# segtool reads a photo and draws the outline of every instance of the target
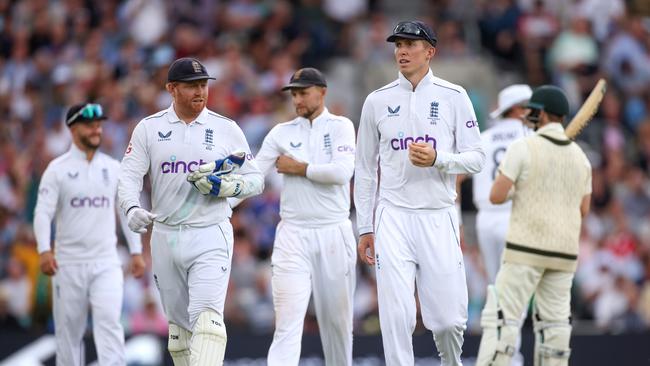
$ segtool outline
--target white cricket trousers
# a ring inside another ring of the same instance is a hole
[[[159,290],[163,307],[167,320],[191,332],[200,313],[207,310],[212,310],[223,317],[223,311],[230,273],[233,245],[233,231],[229,221],[224,221],[216,225],[204,227],[191,227],[186,225],[170,226],[156,222],[153,229],[151,244],[154,279]]]
[[[304,319],[312,291],[326,365],[337,366],[352,365],[353,292],[355,284],[356,244],[351,222],[347,220],[342,223],[315,228],[309,228],[283,222],[278,223],[272,257],[272,289],[275,314],[275,330],[267,361],[269,366],[293,366],[299,364]]]
[[[510,213],[510,209],[493,209],[487,210],[483,209],[478,211],[476,219],[477,238],[480,249],[488,276],[489,283],[494,284],[497,273],[501,264],[502,256],[505,246],[507,230],[509,225]]]
[[[55,327],[56,349],[56,366],[78,366],[85,365],[83,338],[87,324],[89,306],[92,312],[93,335],[98,357],[99,366],[114,365],[126,365],[124,338],[124,332],[120,322],[123,294],[123,274],[121,266],[116,262],[98,262],[75,264],[60,264],[59,269],[52,279],[53,291],[53,314]]]
[[[433,332],[435,343],[444,366],[463,364],[460,358],[467,319],[468,294],[464,267],[459,237],[458,216],[454,206],[437,210],[408,210],[380,205],[376,210],[375,231],[375,264],[377,281],[380,322],[385,357],[387,366],[399,366],[414,365],[412,335],[416,325],[416,310],[415,289],[416,285],[424,326]]]

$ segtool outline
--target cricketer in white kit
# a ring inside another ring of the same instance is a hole
[[[435,53],[436,38],[430,28],[420,21],[400,22],[386,41],[395,42],[395,55],[400,72],[397,80],[368,95],[363,107],[357,141],[354,195],[360,236],[359,255],[364,262],[375,265],[376,271],[381,331],[387,365],[414,365],[412,334],[416,324],[416,285],[424,326],[432,331],[443,365],[461,365],[460,357],[467,317],[468,294],[459,235],[458,215],[455,208],[456,191],[455,184],[457,174],[476,173],[481,170],[485,157],[481,147],[480,135],[475,115],[467,94],[463,88],[434,76],[429,68],[429,62]],[[379,195],[377,209],[374,205],[379,177]]]
[[[229,279],[233,248],[233,233],[229,218],[233,212],[225,198],[235,196],[244,198],[261,192],[264,184],[262,175],[253,159],[243,133],[235,122],[205,108],[208,94],[207,79],[210,79],[204,66],[196,59],[180,58],[169,67],[167,89],[173,97],[173,104],[167,109],[143,119],[136,127],[122,162],[122,174],[118,190],[121,208],[126,212],[132,231],[144,231],[149,223],[154,222],[151,240],[154,277],[169,324],[168,348],[176,366],[205,366],[222,365],[227,339],[223,317],[224,303]],[[246,155],[236,164],[241,167],[227,176],[206,175],[221,168],[225,161],[232,152],[243,151]],[[151,213],[139,206],[144,174],[149,174],[152,187],[151,198],[152,206]],[[199,165],[209,163],[213,168],[193,183],[198,187],[200,183],[211,187],[201,192],[188,182],[189,173],[198,171]]]
[[[298,117],[291,121],[278,124],[268,133],[256,158],[262,172],[267,173],[275,166],[283,176],[280,206],[280,222],[277,228],[272,257],[272,284],[275,315],[275,330],[267,361],[269,366],[298,366],[304,319],[312,292],[326,364],[339,366],[352,365],[353,294],[355,285],[356,243],[349,215],[350,203],[350,180],[354,172],[354,155],[355,135],[354,126],[348,118],[331,114],[324,105],[327,84],[322,74],[314,67],[297,70],[283,90],[290,90]]]
[[[101,120],[106,119],[98,103],[72,106],[66,116],[66,123],[72,131],[73,141],[69,151],[49,163],[41,179],[34,218],[34,230],[41,261],[41,268],[44,273],[52,276],[53,298],[53,309],[56,343],[56,365],[61,366],[85,366],[83,336],[87,327],[89,306],[92,310],[93,330],[99,365],[126,365],[124,338],[124,333],[120,320],[123,292],[123,273],[116,249],[116,202],[118,178],[120,171],[118,161],[97,150],[101,140]],[[122,229],[132,255],[132,269],[135,276],[141,276],[144,270],[144,262],[141,256],[140,236],[128,229],[125,218],[120,214]],[[51,247],[51,220],[56,222],[54,256]]]
[[[500,265],[505,244],[512,203],[508,202],[500,205],[492,204],[489,200],[490,189],[497,174],[499,165],[509,145],[516,140],[529,135],[533,132],[524,122],[525,104],[532,94],[532,90],[528,85],[517,84],[506,87],[500,92],[498,98],[498,107],[491,114],[495,124],[481,133],[482,144],[486,157],[485,165],[481,171],[472,176],[474,203],[478,210],[476,226],[478,241],[488,276],[489,283],[493,284]]]

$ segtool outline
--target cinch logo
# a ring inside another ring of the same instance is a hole
[[[398,138],[394,138],[390,140],[390,144],[392,149],[397,151],[398,150],[404,150],[408,149],[408,144],[415,142],[422,142],[431,143],[434,149],[436,149],[436,139],[433,137],[427,134],[423,137],[422,136],[414,137],[404,137],[404,132],[398,132]]]
[[[347,145],[340,145],[342,146],[338,146],[337,149],[338,152],[354,152],[354,147]]]
[[[465,123],[467,128],[479,127],[477,126],[479,126],[477,121],[471,120]]]
[[[207,162],[200,159],[200,161],[188,161],[190,162],[182,161],[177,161],[175,155],[170,156],[170,161],[163,162],[161,165],[161,169],[163,174],[177,173],[187,173],[195,171],[198,167],[200,165],[207,163]]]
[[[96,197],[75,197],[70,200],[71,207],[76,208],[82,208],[86,207],[93,208],[110,208],[110,201],[108,197],[102,196]]]

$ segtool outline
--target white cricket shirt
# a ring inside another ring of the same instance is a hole
[[[461,87],[434,76],[430,70],[413,91],[411,83],[400,73],[397,80],[371,93],[366,99],[362,111],[357,142],[354,194],[360,235],[373,231],[373,214],[377,184],[377,170],[379,165],[380,173],[379,202],[407,209],[439,209],[454,205],[456,196],[455,183],[457,174],[480,172],[486,157],[482,149],[479,130],[475,114],[466,91]],[[408,158],[408,145],[413,142],[428,142],[437,150],[437,158],[433,167],[425,168],[414,166]]]
[[[283,183],[280,204],[280,217],[284,221],[305,226],[317,226],[338,223],[349,218],[350,200],[350,180],[354,172],[354,159],[355,133],[353,123],[347,118],[331,114],[326,107],[323,112],[311,122],[306,118],[298,117],[291,121],[278,124],[268,133],[256,158],[262,172],[266,174],[274,169],[277,158],[282,155],[289,155],[297,160],[308,163],[306,177],[291,175],[282,175]]]
[[[199,165],[223,158],[236,151],[246,151],[246,161],[237,172],[253,189],[251,195],[261,193],[264,183],[263,176],[256,165],[243,132],[235,122],[205,108],[193,123],[187,124],[179,119],[172,105],[167,109],[145,118],[139,122],[135,128],[121,164],[122,173],[118,188],[120,207],[125,211],[134,206],[140,206],[139,198],[142,188],[144,175],[149,173],[152,184],[152,212],[157,215],[155,221],[170,225],[186,225],[198,227],[213,225],[228,219],[233,212],[225,199],[210,195],[203,195],[187,181],[187,174],[197,169]]]
[[[69,151],[50,162],[41,179],[35,211],[34,228],[39,253],[51,250],[51,221],[55,219],[55,257],[59,263],[72,263],[98,261],[119,263],[116,247],[116,198],[120,166],[118,161],[97,150],[91,161],[87,160],[86,154],[73,143]],[[140,254],[142,249],[140,236],[128,229],[125,218],[120,211],[121,227],[130,249],[131,254]]]
[[[474,203],[478,209],[485,209],[510,210],[513,203],[509,200],[502,204],[496,205],[492,204],[489,200],[490,190],[498,172],[498,167],[502,160],[509,145],[516,140],[529,135],[533,133],[531,129],[524,125],[521,120],[509,118],[507,119],[499,120],[494,126],[482,132],[481,137],[483,149],[486,155],[486,161],[483,169],[472,177],[473,183],[473,197]]]

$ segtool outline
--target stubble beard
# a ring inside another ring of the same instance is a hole
[[[319,108],[311,108],[305,107],[305,112],[299,115],[302,117],[307,119],[312,120],[316,111]]]
[[[90,150],[95,151],[98,149],[101,144],[101,136],[99,136],[99,140],[96,144],[91,141],[89,137],[81,137],[79,141],[86,148]]]

